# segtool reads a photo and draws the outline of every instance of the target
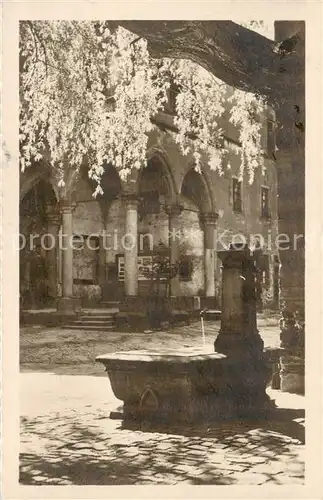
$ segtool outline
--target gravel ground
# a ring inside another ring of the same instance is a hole
[[[50,328],[42,326],[29,326],[21,329],[20,338],[20,362],[23,370],[45,370],[49,368],[59,370],[60,365],[69,366],[68,373],[87,373],[100,374],[101,368],[94,362],[97,355],[123,350],[152,349],[192,347],[202,346],[201,324],[197,321],[188,326],[180,326],[164,331],[156,331],[148,333],[125,333],[112,331],[108,332],[96,331],[70,330],[59,327],[55,328]],[[258,328],[266,346],[279,346],[278,318],[271,318],[265,319],[261,318],[258,322]],[[205,322],[205,334],[206,344],[212,352],[214,341],[219,331],[220,322]]]

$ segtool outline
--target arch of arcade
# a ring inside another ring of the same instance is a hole
[[[55,183],[47,169],[38,164],[21,174],[21,232],[27,241],[26,248],[21,250],[21,305],[24,309],[57,305],[59,310],[71,312],[80,307],[95,306],[100,303],[119,302],[126,297],[149,296],[154,292],[152,273],[156,256],[162,255],[178,270],[169,281],[161,279],[158,293],[167,296],[200,296],[210,307],[219,308],[221,297],[221,264],[216,253],[244,237],[248,243],[251,235],[260,235],[263,239],[263,266],[260,277],[265,305],[278,305],[277,286],[277,251],[272,243],[277,231],[277,198],[275,162],[268,154],[265,158],[266,172],[257,171],[253,185],[248,185],[248,178],[239,183],[239,157],[230,147],[236,140],[236,132],[231,128],[231,135],[228,139],[228,160],[231,166],[222,177],[211,171],[205,162],[201,174],[193,169],[193,158],[181,154],[171,131],[154,129],[150,138],[147,167],[133,171],[127,181],[122,181],[114,167],[107,166],[102,180],[103,194],[93,198],[95,186],[88,177],[86,165],[77,179],[72,182],[69,192],[60,200]],[[268,213],[263,214],[262,193],[265,189]],[[267,130],[265,121],[263,131],[264,146],[266,147]],[[29,251],[31,238],[35,251]]]

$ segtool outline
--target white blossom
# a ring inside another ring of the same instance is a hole
[[[230,143],[230,147],[241,157],[241,176],[246,168],[251,183],[255,169],[264,162],[261,147],[261,124],[257,117],[264,104],[250,94],[235,90],[231,99],[227,99],[227,86],[197,64],[186,60],[161,59],[156,61],[148,53],[146,41],[135,36],[121,27],[110,33],[107,22],[95,21],[26,21],[21,23],[20,40],[20,52],[23,63],[20,90],[20,142],[21,170],[27,168],[44,157],[48,159],[61,188],[74,172],[78,172],[84,161],[89,165],[89,176],[98,183],[94,196],[102,193],[100,182],[106,165],[111,164],[117,169],[121,178],[126,180],[132,168],[139,169],[147,164],[148,135],[154,128],[152,120],[165,106],[168,91],[172,83],[177,86],[175,125],[178,132],[173,135],[183,155],[191,154],[194,159],[196,168],[199,172],[207,165],[221,175],[223,158],[227,144],[220,123],[226,109],[230,106],[230,120],[239,130],[241,147]]]

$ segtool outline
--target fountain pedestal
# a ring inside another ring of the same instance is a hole
[[[109,376],[112,389],[116,397],[123,401],[123,420],[147,420],[157,422],[170,422],[189,423],[200,421],[207,422],[213,420],[246,417],[263,417],[265,412],[272,407],[266,392],[266,386],[271,374],[263,349],[263,343],[256,326],[256,299],[253,260],[248,248],[244,248],[218,253],[223,263],[223,288],[221,329],[215,343],[215,352],[210,352],[206,347],[175,350],[117,352],[97,357],[96,360],[104,365]]]
[[[222,304],[221,329],[214,343],[215,351],[226,354],[226,370],[229,375],[227,381],[230,388],[227,392],[227,396],[230,400],[232,406],[236,408],[238,413],[242,412],[247,414],[251,412],[256,415],[265,411],[273,406],[266,392],[266,388],[270,375],[270,369],[263,347],[263,341],[257,329],[256,316],[256,277],[254,260],[249,248],[245,245],[217,253],[223,264],[222,273]]]

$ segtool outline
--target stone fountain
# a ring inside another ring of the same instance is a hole
[[[235,418],[243,416],[263,416],[272,406],[266,392],[266,387],[270,374],[263,349],[263,342],[257,329],[254,261],[249,248],[244,245],[218,253],[223,265],[222,282],[222,307],[221,328],[214,344],[214,352],[205,347],[176,350],[166,349],[157,352],[145,350],[121,352],[98,356],[96,360],[104,365],[109,377],[114,395],[123,402],[123,420],[147,420],[157,422],[169,422],[190,423],[198,421],[208,422],[213,420]]]

